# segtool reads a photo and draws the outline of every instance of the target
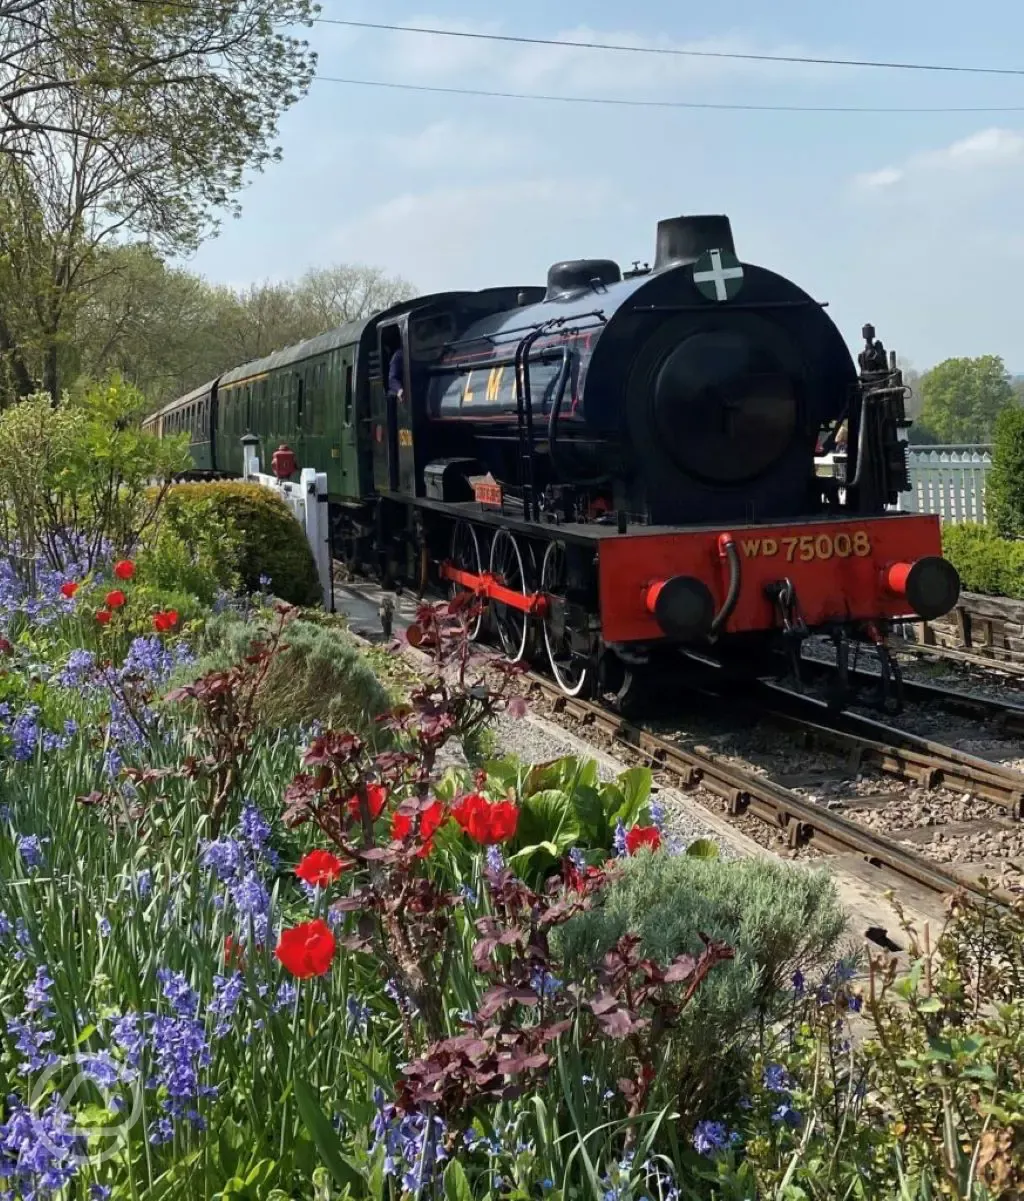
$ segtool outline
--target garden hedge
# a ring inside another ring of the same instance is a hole
[[[240,481],[175,484],[168,492],[163,517],[186,542],[200,523],[208,523],[212,519],[235,532],[237,537],[225,539],[225,554],[233,560],[229,567],[237,572],[244,587],[251,591],[259,589],[261,577],[270,579],[270,589],[277,598],[293,604],[312,606],[321,601],[322,595],[315,562],[304,531],[280,497],[263,486]]]
[[[964,591],[1024,600],[1024,541],[1002,538],[989,527],[970,523],[957,524],[944,524],[942,534],[944,555],[958,571]]]

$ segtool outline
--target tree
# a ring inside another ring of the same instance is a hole
[[[1024,408],[1015,405],[1004,408],[996,421],[991,470],[988,475],[985,492],[987,517],[1000,536],[1018,538],[1024,535]]]
[[[320,332],[347,322],[366,318],[416,294],[415,286],[400,277],[389,277],[379,268],[358,264],[337,266],[312,270],[302,277],[295,289],[295,299],[307,325],[317,326]]]
[[[278,30],[280,26],[310,22],[312,0],[205,0],[201,5],[159,0],[126,4],[119,0],[0,0],[0,18],[10,18],[0,33],[0,345],[15,389],[23,395],[34,378],[55,398],[59,392],[61,353],[79,304],[86,300],[110,265],[99,253],[131,233],[144,236],[158,251],[173,253],[192,248],[215,228],[222,212],[239,208],[233,198],[248,170],[258,170],[280,154],[272,144],[280,114],[308,88],[315,60],[304,43]]]
[[[922,405],[920,421],[944,443],[957,443],[990,440],[999,413],[1015,400],[1009,375],[1000,356],[987,355],[976,358],[955,358],[944,361],[926,373],[921,380]]]
[[[223,353],[214,336],[214,318],[218,297],[215,289],[187,270],[168,268],[151,247],[142,244],[115,247],[101,255],[103,269],[88,296],[78,308],[61,370],[69,381],[82,376],[96,380],[114,371],[144,393],[152,409],[206,381],[223,368]]]

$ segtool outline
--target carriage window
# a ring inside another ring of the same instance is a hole
[[[301,375],[298,379],[298,383],[296,407],[296,416],[295,423],[297,428],[301,428],[303,419],[304,399],[304,379]]]
[[[345,363],[345,370],[344,413],[344,422],[346,426],[351,426],[352,420],[353,386],[353,372],[351,363]]]

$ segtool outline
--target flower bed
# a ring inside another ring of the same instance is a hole
[[[79,572],[36,572],[2,594],[0,920],[6,1106],[0,1122],[0,1180],[10,1197],[169,1198],[664,1198],[1012,1196],[1021,1183],[1022,950],[1018,919],[962,908],[925,968],[899,987],[880,963],[866,995],[851,986],[852,965],[834,962],[841,920],[828,882],[793,868],[708,859],[709,848],[669,846],[643,769],[602,784],[593,764],[490,762],[479,773],[442,767],[446,743],[472,737],[498,712],[523,713],[513,667],[498,691],[483,686],[467,656],[463,612],[442,606],[421,611],[415,641],[434,650],[436,673],[359,732],[264,721],[259,700],[287,648],[296,613],[263,597],[245,603],[261,642],[242,658],[185,680],[202,616],[187,624],[142,590],[130,560],[97,556]],[[877,1035],[863,1050],[850,1047],[849,1020],[860,1013]]]

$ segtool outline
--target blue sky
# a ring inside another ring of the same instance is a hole
[[[425,291],[542,282],[549,263],[572,256],[651,260],[657,220],[689,212],[728,212],[740,258],[778,270],[830,305],[830,313],[853,346],[866,320],[905,362],[922,369],[952,355],[1001,354],[1012,371],[1024,373],[1024,78],[680,58],[514,45],[358,30],[318,23],[309,34],[322,74],[454,87],[643,99],[784,105],[1021,106],[1021,112],[885,115],[709,111],[585,106],[383,90],[319,82],[281,121],[282,157],[242,193],[243,215],[201,248],[188,265],[214,281],[237,285],[296,277],[310,267],[360,261],[403,275]],[[722,4],[595,0],[518,0],[515,5],[436,0],[428,8],[392,0],[323,0],[323,16],[535,36],[691,48],[1024,68],[1024,5],[1006,0],[930,1],[735,0]]]

